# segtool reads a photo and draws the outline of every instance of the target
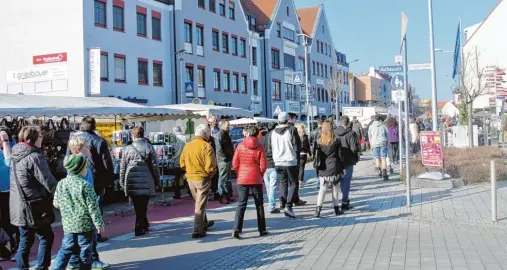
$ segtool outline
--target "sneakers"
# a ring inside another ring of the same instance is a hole
[[[287,207],[284,209],[284,213],[286,217],[292,218],[296,218],[296,216],[292,208],[293,207]]]
[[[276,214],[280,213],[280,210],[276,208],[273,210],[269,211],[269,214]]]
[[[110,266],[109,264],[99,261],[97,261],[92,263],[92,269],[95,270],[104,270],[109,268]],[[79,268],[80,267],[76,268],[79,269]]]

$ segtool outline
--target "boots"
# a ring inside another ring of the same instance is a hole
[[[339,206],[334,206],[335,215],[338,216],[343,214],[343,212],[341,211]]]
[[[387,172],[387,171],[385,168],[382,172],[382,177],[384,181],[388,181],[389,179]]]
[[[379,177],[382,177],[382,169],[380,168],[378,168]]]
[[[322,206],[317,206],[316,209],[315,214],[312,216],[315,218],[320,218],[320,214],[322,209]]]

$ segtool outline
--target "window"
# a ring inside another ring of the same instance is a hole
[[[205,68],[203,67],[199,67],[197,71],[198,71],[198,79],[197,86],[201,88],[205,88]]]
[[[247,92],[247,77],[246,75],[242,75],[241,77],[241,81],[240,85],[241,89],[240,89],[242,93],[247,94],[248,90]]]
[[[193,66],[186,66],[186,79],[185,83],[186,82],[192,83],[194,81],[193,70]]]
[[[280,69],[280,54],[279,50],[272,49],[271,51],[272,69]]]
[[[329,94],[326,90],[324,93],[325,95],[326,103],[330,102],[329,101]]]
[[[237,74],[233,74],[232,79],[231,85],[232,87],[232,91],[234,92],[238,92],[239,90],[239,75]]]
[[[229,53],[229,37],[227,33],[222,33],[222,51],[225,53]]]
[[[161,19],[156,17],[152,17],[152,38],[156,40],[161,40]]]
[[[257,66],[257,47],[252,47],[252,64],[253,66]]]
[[[220,1],[219,4],[219,13],[220,15],[225,17],[225,0],[218,0]]]
[[[148,83],[148,62],[145,60],[138,60],[138,84],[145,85],[149,84]]]
[[[289,68],[293,70],[295,70],[295,56],[287,54],[284,54],[284,67]]]
[[[235,8],[234,3],[230,2],[229,5],[229,17],[231,20],[235,20]]]
[[[283,37],[286,39],[294,42],[295,40],[295,32],[292,30],[285,27],[283,27]]]
[[[277,23],[277,29],[276,27],[277,31],[277,37],[281,37],[281,24],[279,23]]]
[[[272,84],[272,96],[273,100],[281,100],[281,85],[280,81],[273,81]]]
[[[198,5],[199,7],[204,9],[205,7],[205,0],[198,0]]]
[[[229,92],[230,92],[230,88],[229,84],[230,80],[230,74],[225,72],[224,73],[223,77],[224,91]]]
[[[321,100],[321,92],[319,88],[317,88],[318,98],[319,103]]]
[[[120,31],[124,31],[124,9],[123,7],[113,6],[113,29],[116,30]]]
[[[108,72],[108,54],[104,52],[101,53],[100,68],[100,73],[101,80],[109,81]]]
[[[320,67],[320,76],[324,76],[324,66],[321,62]]]
[[[290,11],[288,5],[286,8],[286,12],[287,16],[290,16]]]
[[[320,43],[321,42],[317,41],[317,52],[320,52]]]
[[[328,67],[326,64],[324,69],[325,71],[325,78],[328,78]]]
[[[192,43],[192,23],[190,22],[185,22],[184,27],[184,38],[186,43]]]
[[[316,75],[316,63],[314,62],[312,62],[312,67],[313,65],[312,70],[312,74],[315,75]]]
[[[321,27],[322,29],[322,33],[325,33],[325,29],[323,24]]]
[[[320,45],[320,49],[321,53],[325,53],[323,51],[323,47],[324,45],[321,41]]]
[[[137,14],[137,33],[139,36],[143,36],[146,37],[147,35],[146,17],[146,14],[138,13]]]
[[[232,42],[232,53],[233,55],[237,55],[238,53],[238,42],[237,37],[234,37],[233,35],[232,39],[231,44]]]
[[[219,32],[214,30],[213,29],[212,36],[213,50],[218,51],[219,51]]]
[[[305,60],[300,58],[299,59],[299,71],[301,71],[305,72]]]
[[[96,26],[100,26],[105,27],[107,26],[106,15],[106,3],[96,0],[95,0],[94,5],[94,21]]]
[[[253,82],[253,94],[254,96],[258,96],[258,82],[259,81],[255,80]]]
[[[244,39],[240,39],[239,53],[241,57],[246,57],[246,40]]]
[[[221,81],[220,83],[221,76],[220,71],[219,69],[215,69],[214,72],[213,83],[214,81],[214,90],[216,91],[220,91],[221,87]]]
[[[287,83],[285,84],[286,88],[286,99],[289,100],[294,100],[292,99],[294,86],[291,84],[287,84]]]
[[[253,31],[257,30],[256,29],[256,18],[250,15],[249,24],[249,29]]]
[[[204,46],[203,40],[204,40],[203,34],[204,32],[203,26],[198,25],[196,28],[196,38],[197,38],[196,42],[198,46]]]
[[[125,62],[126,64],[125,57],[123,56],[119,56],[115,55],[114,59],[115,69],[115,81],[118,82],[125,82],[126,80],[126,69]]]
[[[316,71],[316,75],[319,76],[320,76],[320,64],[318,63],[316,63],[317,66]]]
[[[209,0],[209,9],[210,11],[215,13],[216,11],[216,4],[215,0]]]
[[[162,86],[163,84],[163,77],[162,62],[154,61],[153,66],[153,85],[156,86]]]

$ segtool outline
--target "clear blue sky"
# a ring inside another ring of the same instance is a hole
[[[367,73],[370,66],[389,65],[394,64],[394,56],[399,53],[400,39],[401,10],[405,12],[409,20],[407,35],[408,41],[408,63],[430,63],[428,7],[427,0],[324,0],[327,16],[333,36],[333,40],[337,50],[346,53],[348,62],[359,58],[359,62],[351,64],[351,71],[357,74]],[[463,27],[467,27],[484,20],[500,0],[433,0],[433,12],[435,48],[453,51],[458,23],[461,17]],[[451,77],[452,73],[453,53],[435,53],[438,101],[453,99],[452,89],[453,81]],[[431,99],[431,71],[409,71],[409,82],[416,88],[416,92],[424,99]],[[323,0],[295,0],[297,8],[318,5]]]

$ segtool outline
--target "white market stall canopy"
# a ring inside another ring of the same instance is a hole
[[[211,105],[197,104],[190,103],[188,104],[166,105],[159,106],[155,107],[157,108],[178,109],[188,111],[186,112],[191,112],[205,116],[209,116],[238,117],[252,117],[255,115],[252,111],[239,108],[231,107],[227,107]]]
[[[254,117],[252,118],[243,118],[230,121],[230,125],[233,126],[240,126],[255,125],[262,124],[275,123],[278,121],[275,119],[266,118],[258,117]]]
[[[52,96],[20,95],[0,94],[0,118],[5,117],[9,117],[13,118],[20,117],[26,118],[35,117],[61,117],[84,116],[92,116],[98,119],[106,119],[110,120],[114,119],[120,122],[133,122],[150,121],[171,120],[201,117],[185,110],[149,107],[136,104],[110,97],[70,97]]]

